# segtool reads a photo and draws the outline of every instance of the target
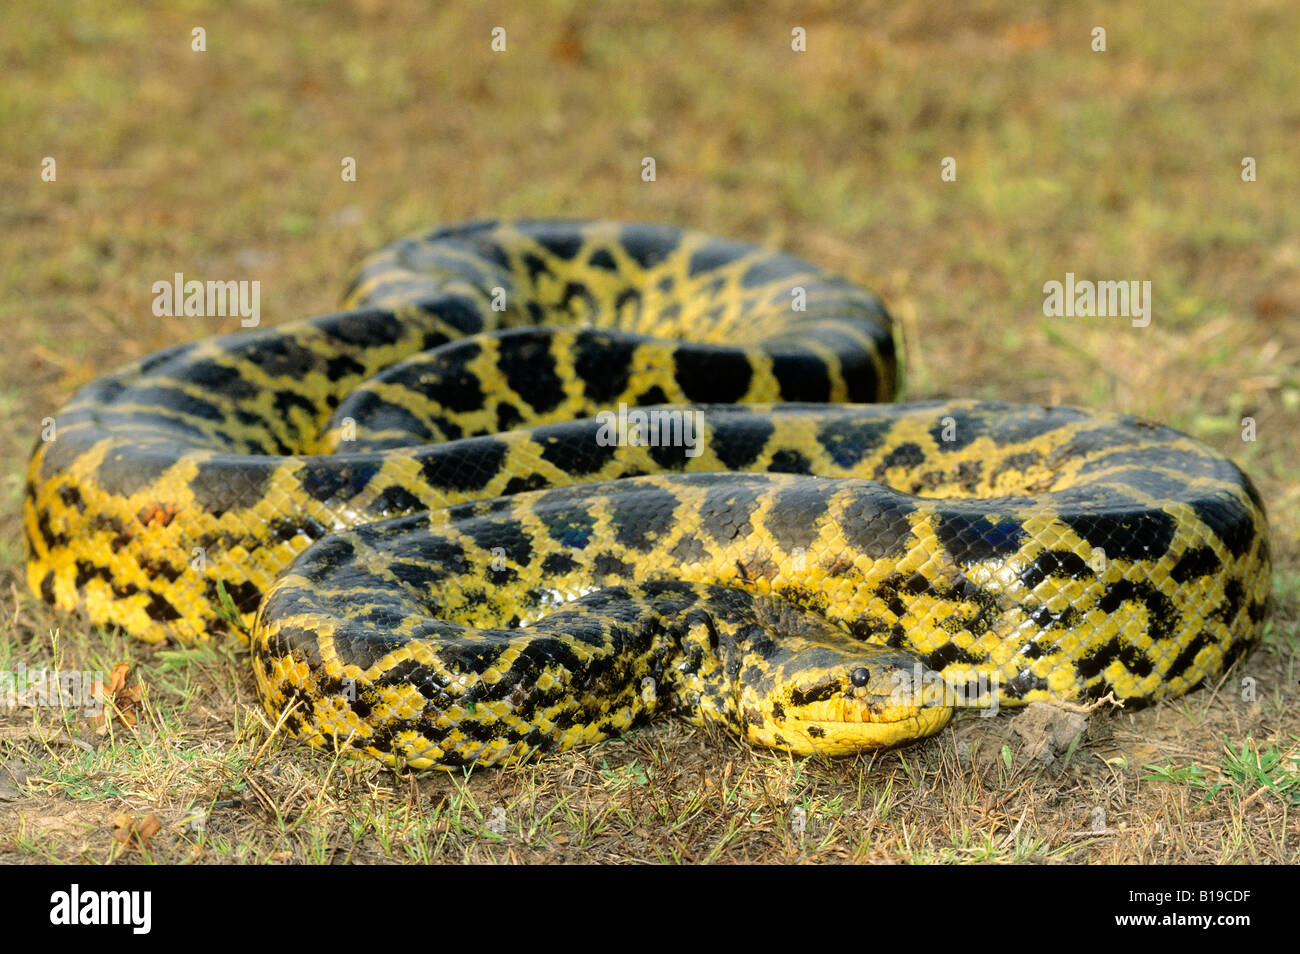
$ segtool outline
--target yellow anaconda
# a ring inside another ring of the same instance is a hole
[[[510,763],[617,734],[664,711],[788,751],[840,753],[922,737],[943,727],[955,706],[1114,695],[1139,704],[1175,695],[1219,674],[1257,639],[1269,595],[1268,534],[1261,499],[1236,465],[1183,434],[1127,416],[979,401],[868,404],[893,397],[896,370],[889,317],[871,293],[791,256],[667,227],[600,222],[481,222],[441,229],[396,243],[367,261],[342,313],[170,348],[88,385],[61,411],[31,460],[24,516],[30,586],[46,600],[147,639],[203,640],[228,630],[217,609],[222,585],[250,626],[256,679],[269,710],[311,745],[352,747],[415,767]]]

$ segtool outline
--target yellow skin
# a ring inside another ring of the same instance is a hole
[[[48,601],[148,640],[204,641],[230,631],[217,608],[224,588],[245,625],[265,706],[310,745],[351,748],[419,768],[515,762],[610,736],[668,710],[789,752],[839,754],[917,739],[941,729],[973,684],[990,687],[990,705],[1114,694],[1137,704],[1175,696],[1220,673],[1256,641],[1269,595],[1268,529],[1257,493],[1235,465],[1183,434],[1120,415],[962,400],[874,407],[894,394],[895,370],[889,319],[870,292],[790,257],[678,230],[604,223],[459,226],[395,244],[366,264],[348,299],[358,310],[174,348],[99,380],[74,397],[32,455],[24,511],[30,587]],[[607,444],[591,415],[650,403],[699,416],[691,449],[626,438]]]

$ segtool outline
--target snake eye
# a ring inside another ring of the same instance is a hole
[[[866,668],[860,667],[853,670],[850,677],[853,686],[861,688],[866,686],[869,682],[870,674]]]

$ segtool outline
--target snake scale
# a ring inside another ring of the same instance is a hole
[[[37,442],[26,487],[24,520],[30,587],[47,601],[147,640],[205,641],[233,630],[250,643],[256,681],[269,712],[309,745],[355,749],[414,768],[513,763],[613,736],[667,711],[791,753],[847,753],[934,734],[958,707],[1106,695],[1139,705],[1179,694],[1219,675],[1258,638],[1269,595],[1268,531],[1259,495],[1236,465],[1182,433],[1126,415],[972,400],[889,404],[897,375],[890,316],[868,291],[790,255],[669,227],[609,222],[470,222],[401,240],[366,260],[340,313],[171,347],[84,387],[57,416],[53,438]],[[224,589],[242,620],[218,611]]]

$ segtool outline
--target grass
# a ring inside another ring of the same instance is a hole
[[[1238,752],[1227,746],[1220,766],[1207,769],[1196,762],[1180,766],[1146,766],[1152,773],[1147,780],[1167,781],[1193,788],[1206,789],[1203,804],[1226,790],[1235,798],[1252,801],[1264,795],[1270,795],[1289,805],[1300,805],[1300,744],[1300,737],[1293,736],[1289,747],[1281,752],[1272,743],[1261,750],[1250,736],[1242,742]]]
[[[109,670],[123,662],[146,690],[135,727],[100,732],[77,712],[0,707],[0,862],[331,863],[389,861],[1272,863],[1297,860],[1297,631],[1300,627],[1300,276],[1295,37],[1300,11],[1283,0],[1238,3],[1228,31],[1208,3],[1103,4],[1040,15],[1008,0],[980,0],[954,12],[918,2],[850,4],[669,3],[662,11],[561,2],[499,6],[180,4],[155,12],[82,3],[10,5],[0,35],[0,115],[16,134],[0,141],[0,315],[9,339],[0,406],[0,667]],[[674,722],[517,771],[411,775],[306,751],[275,729],[257,707],[246,655],[236,647],[147,647],[51,613],[26,591],[19,520],[24,464],[42,419],[99,373],[167,345],[235,328],[235,320],[156,318],[150,308],[152,282],[182,272],[262,281],[264,324],[331,310],[363,253],[426,224],[493,215],[591,215],[668,221],[785,247],[876,287],[899,319],[907,350],[907,398],[970,396],[1095,406],[1168,421],[1234,457],[1254,477],[1269,507],[1274,538],[1275,605],[1260,648],[1220,684],[1144,712],[1096,713],[1069,751],[1049,761],[1029,758],[1012,716],[968,719],[923,745],[844,760],[790,759]],[[1152,281],[1153,323],[1043,317],[1042,284],[1065,276]],[[114,829],[154,814],[163,827],[147,840],[114,838]],[[794,25],[808,29],[808,53],[789,50]],[[342,157],[357,158],[358,182],[340,180]],[[1257,159],[1258,181],[1240,181],[1242,156]],[[1107,28],[1107,52],[1088,48],[1095,25]],[[507,52],[490,51],[490,31],[507,28]],[[940,181],[942,157],[957,159],[957,181]],[[642,157],[656,157],[657,181],[640,180]],[[207,52],[190,50],[194,27],[207,30]],[[57,181],[40,180],[44,156],[57,160]]]

